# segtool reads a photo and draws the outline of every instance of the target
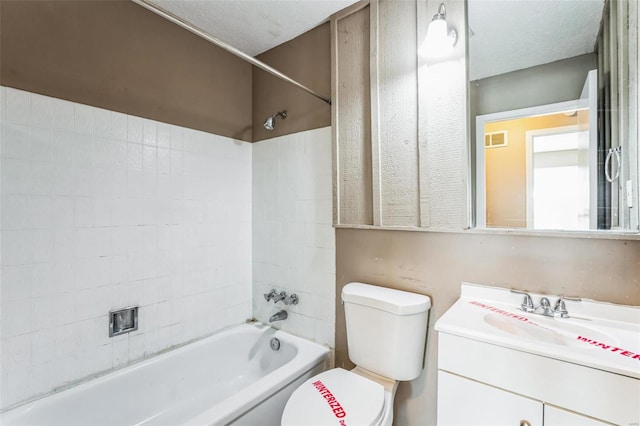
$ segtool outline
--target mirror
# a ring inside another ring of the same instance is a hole
[[[535,0],[468,0],[469,90],[472,166],[475,170],[475,215],[477,227],[584,231],[607,230],[630,232],[638,231],[638,17],[638,2],[626,0],[539,1]]]

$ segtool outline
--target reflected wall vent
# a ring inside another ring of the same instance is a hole
[[[507,131],[499,131],[497,132],[493,132],[485,133],[485,148],[489,148],[506,147],[508,144],[508,140]]]

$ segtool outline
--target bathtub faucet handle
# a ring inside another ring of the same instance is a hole
[[[268,302],[276,297],[278,293],[277,292],[275,289],[272,289],[269,293],[265,293],[264,296],[265,300]]]
[[[296,295],[298,294],[291,294],[291,295],[287,297],[283,300],[286,306],[287,305],[297,305],[299,302],[299,297]]]
[[[274,303],[288,299],[287,298],[287,294],[285,291],[282,291],[278,294],[277,294],[273,297]]]

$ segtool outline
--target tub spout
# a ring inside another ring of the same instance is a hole
[[[269,322],[271,322],[283,320],[287,319],[288,316],[287,311],[283,310],[280,310],[269,318]]]

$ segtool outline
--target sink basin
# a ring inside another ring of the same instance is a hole
[[[582,326],[575,323],[576,320],[564,319],[533,318],[521,316],[515,318],[493,313],[489,313],[484,316],[484,321],[489,325],[497,329],[510,334],[544,343],[571,347],[576,348],[595,349],[595,346],[587,343],[578,337],[586,338],[593,341],[604,342],[611,344],[617,344],[616,339],[609,335],[602,333],[591,328]]]
[[[436,331],[446,334],[545,357],[568,362],[630,377],[640,379],[640,307],[617,305],[585,299],[579,301],[566,301],[570,318],[558,318],[523,312],[520,308],[521,296],[503,288],[490,287],[467,283],[461,285],[461,296],[435,324]],[[553,300],[558,296],[539,294],[529,294],[536,301],[544,297]]]

